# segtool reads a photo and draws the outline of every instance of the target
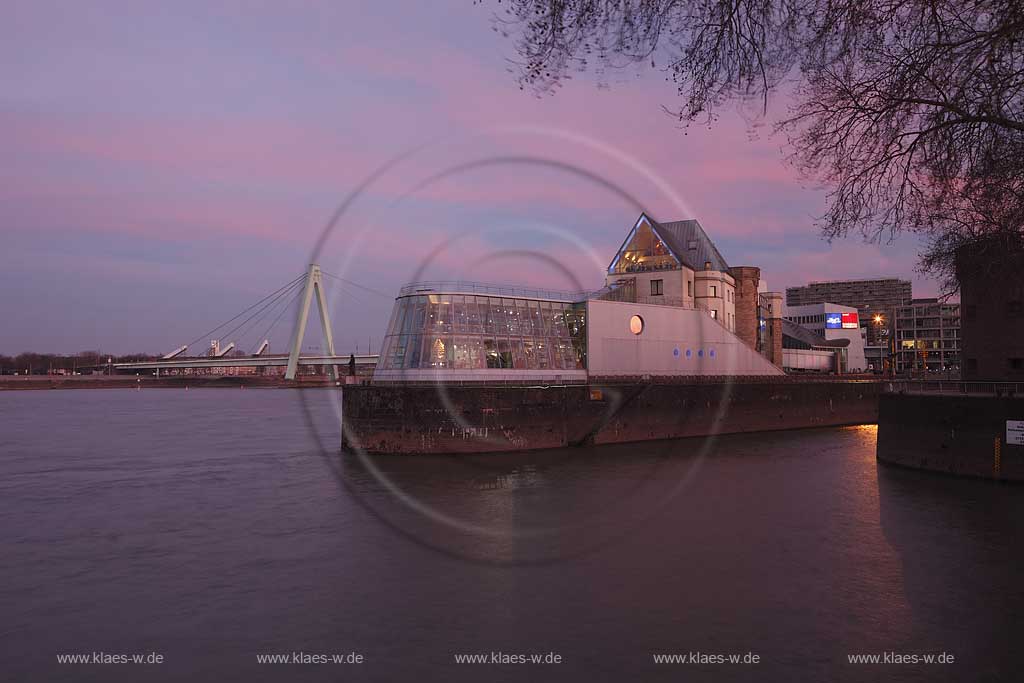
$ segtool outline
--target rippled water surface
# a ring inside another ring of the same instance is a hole
[[[814,430],[483,457],[362,458],[337,452],[340,439],[332,391],[148,389],[0,393],[0,680],[562,680],[811,680],[1017,680],[1024,551],[1020,542],[1024,489],[894,469],[876,464],[874,427]],[[850,665],[847,654],[952,653],[953,665]],[[160,653],[163,664],[58,664],[59,653]],[[654,653],[757,654],[759,664],[656,664]],[[362,654],[363,664],[259,664],[257,654]],[[559,654],[561,664],[455,664],[456,654]]]

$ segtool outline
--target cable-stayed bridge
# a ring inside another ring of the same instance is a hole
[[[341,277],[324,272],[316,263],[305,272],[213,329],[178,347],[159,360],[113,364],[115,370],[155,373],[191,368],[285,367],[284,379],[294,379],[300,366],[323,367],[333,380],[338,378],[338,365],[348,366],[353,358],[357,366],[376,365],[377,354],[354,354],[336,355],[323,278],[332,278],[343,287],[353,287],[384,296],[380,293]],[[297,304],[298,308],[287,354],[268,354],[269,338],[286,313]],[[300,353],[309,315],[314,302],[320,319],[325,353],[313,355]],[[210,338],[210,346],[203,356],[187,356],[187,350]],[[240,340],[253,339],[252,334],[261,329],[265,330],[248,347],[248,353],[241,353]]]

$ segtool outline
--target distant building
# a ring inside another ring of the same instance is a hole
[[[786,288],[786,305],[791,306],[800,306],[828,302],[856,308],[861,322],[861,327],[865,328],[866,344],[870,346],[888,346],[889,341],[883,333],[888,329],[886,324],[877,325],[872,323],[878,315],[887,321],[897,307],[909,303],[912,299],[912,285],[911,281],[895,278],[877,278],[873,279],[844,280],[812,282],[806,285]]]
[[[962,374],[964,379],[1024,381],[1024,274],[1024,237],[1019,232],[1007,231],[1007,233],[980,240],[956,251],[957,276],[960,286],[962,317],[962,347],[963,365]]]
[[[786,304],[791,307],[828,301],[842,305],[856,307],[861,315],[881,309],[890,309],[910,301],[912,297],[912,285],[911,281],[894,278],[867,279],[824,281],[815,281],[803,286],[786,288]]]
[[[815,332],[789,320],[781,319],[781,326],[783,369],[789,373],[800,373],[811,372],[835,374],[843,374],[846,370],[846,347],[850,344],[848,339],[827,340]]]
[[[865,357],[864,338],[856,308],[829,302],[795,306],[787,305],[783,308],[783,318],[813,333],[826,342],[838,340],[847,340],[847,344],[838,349],[839,363],[836,372],[853,372],[857,373],[866,371],[868,364]],[[784,358],[788,342],[784,339]],[[818,348],[826,348],[825,344],[818,343]]]
[[[961,305],[954,303],[940,303],[938,299],[914,299],[910,304],[897,308],[893,321],[894,347],[892,359],[893,367],[897,373],[917,372],[928,373],[955,373],[960,371],[961,361]]]

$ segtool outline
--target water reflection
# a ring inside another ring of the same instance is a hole
[[[962,657],[962,663],[978,673],[978,680],[997,680],[998,662],[1008,648],[1016,648],[1017,617],[1024,608],[1024,589],[1019,587],[1019,570],[1024,564],[1024,548],[1016,541],[1024,515],[1024,493],[1018,487],[878,465],[879,518],[884,537],[899,558],[901,569],[899,589],[911,612],[912,625],[906,644],[920,650],[953,652]],[[970,647],[929,636],[936,621],[955,620],[959,629],[972,633]],[[990,568],[984,572],[977,572],[979,566]]]
[[[707,439],[647,444],[640,450],[633,444],[586,449],[577,448],[472,456],[369,457],[352,454],[339,455],[344,477],[351,489],[383,522],[411,540],[470,561],[505,564],[543,564],[586,553],[617,539],[670,502],[684,487],[698,467]]]

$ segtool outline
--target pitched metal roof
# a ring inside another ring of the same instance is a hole
[[[644,214],[656,232],[666,243],[670,250],[692,270],[703,270],[705,262],[710,262],[712,270],[727,272],[729,267],[726,261],[697,220],[693,219],[661,223],[654,220]]]
[[[693,219],[663,223],[659,223],[643,212],[635,223],[618,250],[609,267],[610,273],[621,256],[624,250],[634,235],[638,226],[644,221],[648,222],[655,233],[665,244],[671,252],[682,264],[695,271],[704,270],[704,264],[709,261],[713,270],[728,272],[729,266],[697,220]]]

